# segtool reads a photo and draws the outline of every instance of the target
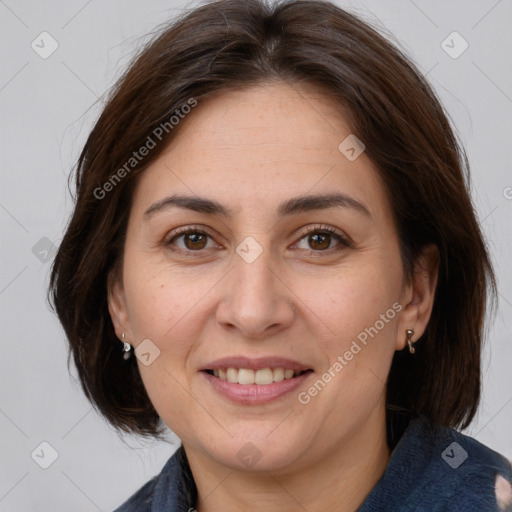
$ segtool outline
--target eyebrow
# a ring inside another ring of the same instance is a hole
[[[277,211],[279,217],[289,216],[309,211],[336,208],[350,208],[367,217],[372,218],[370,211],[366,206],[357,200],[343,193],[334,193],[330,194],[301,196],[290,199],[280,204]],[[234,216],[235,210],[230,209],[218,202],[207,198],[196,196],[174,195],[165,198],[151,205],[143,214],[146,221],[155,214],[166,210],[173,207],[177,207],[201,213],[220,216],[230,219]]]

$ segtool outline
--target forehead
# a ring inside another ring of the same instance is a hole
[[[389,215],[389,206],[382,181],[376,169],[364,152],[354,160],[350,160],[340,149],[340,144],[350,136],[349,114],[325,90],[308,86],[289,85],[281,82],[223,92],[199,103],[181,122],[180,130],[165,150],[143,173],[135,191],[134,207],[141,209],[171,194],[184,194],[208,197],[224,204],[233,212],[247,211],[258,212],[268,208],[272,209],[287,199],[307,194],[324,194],[336,191],[348,194],[366,205],[374,217]]]

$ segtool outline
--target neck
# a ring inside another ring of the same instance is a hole
[[[222,510],[228,512],[242,510],[249,512],[263,510],[267,512],[282,512],[282,509],[313,512],[354,512],[362,503],[384,472],[390,456],[386,435],[385,413],[379,411],[347,439],[343,440],[315,459],[314,464],[308,464],[304,469],[297,471],[290,467],[277,472],[242,472],[223,465],[184,445],[198,491],[197,512],[212,512]]]

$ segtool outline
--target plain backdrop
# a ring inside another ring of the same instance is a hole
[[[54,1],[0,0],[0,141],[0,221],[2,232],[0,278],[1,344],[0,371],[0,512],[17,511],[88,512],[113,510],[159,470],[177,447],[177,439],[170,433],[168,443],[143,442],[130,436],[123,440],[96,414],[82,394],[73,369],[68,374],[66,341],[59,323],[46,303],[49,264],[73,206],[67,183],[69,173],[101,108],[102,97],[124,69],[136,48],[155,27],[196,3],[165,0],[133,1],[67,0]],[[451,116],[469,156],[472,169],[473,198],[493,256],[499,283],[499,309],[489,331],[489,341],[484,354],[484,383],[482,404],[475,422],[465,432],[512,459],[512,278],[511,265],[512,175],[511,171],[512,99],[512,2],[508,0],[390,0],[340,1],[336,3],[356,13],[396,39],[429,78]],[[46,470],[40,466],[53,462]]]

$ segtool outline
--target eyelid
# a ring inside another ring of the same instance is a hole
[[[314,225],[309,225],[303,228],[299,229],[298,234],[304,236],[312,233],[321,232],[326,232],[332,234],[336,234],[345,239],[349,240],[349,237],[339,230],[331,226],[323,224],[312,224]]]
[[[198,225],[189,225],[185,226],[182,226],[174,230],[164,238],[163,245],[170,245],[171,242],[177,238],[183,235],[194,233],[203,234],[214,240],[215,238],[209,231],[208,229],[202,226]],[[189,251],[187,252],[194,252],[194,251]],[[201,251],[195,251],[196,253]]]
[[[331,226],[323,224],[319,224],[315,225],[310,225],[304,228],[301,228],[297,236],[300,236],[296,243],[298,243],[304,238],[309,235],[313,233],[327,233],[332,236],[333,236],[338,240],[340,244],[346,247],[352,248],[354,247],[352,239],[348,236],[339,230]],[[332,250],[335,250],[335,248],[331,248],[323,251],[317,251],[310,249],[310,252],[319,253],[328,253]]]
[[[333,227],[321,224],[307,226],[299,229],[294,238],[299,237],[294,244],[295,245],[301,242],[307,236],[314,233],[326,233],[336,238],[341,246],[349,247],[353,247],[353,242],[347,235]],[[171,245],[172,241],[181,236],[191,233],[195,233],[204,234],[215,242],[215,237],[209,233],[209,230],[199,225],[187,225],[175,229],[169,236],[164,239],[164,245]],[[179,249],[172,249],[178,252],[185,253],[190,256],[197,252],[198,256],[206,250],[202,249],[196,251]],[[319,250],[307,249],[311,253],[326,254],[336,250],[336,247],[324,250]]]
[[[172,230],[166,236],[166,240],[170,240],[173,238],[182,234],[186,234],[192,232],[197,232],[206,234],[213,238],[213,236],[210,232],[210,229],[201,225],[192,224],[190,225],[181,226]]]

